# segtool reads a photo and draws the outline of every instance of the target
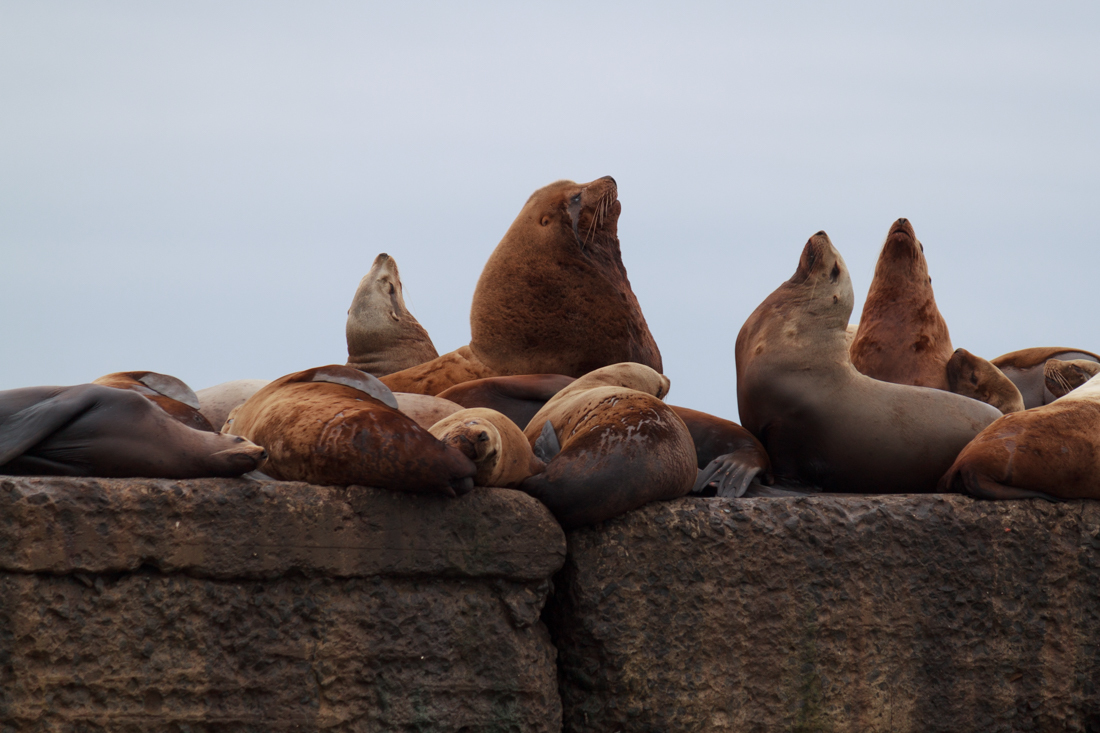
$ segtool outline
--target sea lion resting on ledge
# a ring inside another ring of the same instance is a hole
[[[131,390],[143,395],[173,417],[189,427],[208,432],[218,432],[221,422],[215,427],[201,412],[199,399],[195,392],[184,382],[173,376],[148,371],[113,372],[96,379],[91,383],[115,388]]]
[[[661,356],[630,286],[621,256],[616,224],[621,211],[615,180],[608,176],[586,184],[558,181],[533,193],[485,265],[472,300],[470,344],[427,363],[381,378],[394,391],[437,395],[456,384],[486,377],[516,375],[557,374],[579,377],[599,367],[622,362],[639,362],[661,372]]]

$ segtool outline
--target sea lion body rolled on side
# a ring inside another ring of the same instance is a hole
[[[136,391],[94,384],[65,387],[34,387],[0,392],[0,475],[52,475],[127,478],[132,477],[182,479],[210,477],[233,478],[261,467],[267,455],[263,448],[243,438],[188,427]]]
[[[959,491],[984,499],[1009,499],[1032,498],[1061,499],[1100,498],[1100,376],[1096,376],[1083,385],[1049,404],[1004,416],[989,426],[964,448],[942,479],[940,486],[942,491]]]
[[[398,411],[395,396],[373,376],[343,365],[330,365],[287,375],[264,387],[234,411],[227,429],[267,447],[270,457],[265,473],[276,479],[344,486],[353,484],[420,493],[441,493],[452,497],[471,490],[476,467],[462,454],[438,441],[412,419]]]
[[[660,399],[668,391],[668,378],[640,364],[620,364],[596,370],[558,392],[534,417],[524,433],[537,453],[550,458],[545,471],[524,481],[520,489],[544,502],[565,529],[613,518],[652,501],[670,499],[688,494],[698,474],[694,445],[686,426],[673,410]]]
[[[535,456],[525,435],[510,418],[494,410],[485,408],[470,408],[461,410],[445,418],[431,427],[429,432],[444,443],[457,449],[473,461],[478,470],[474,480],[477,486],[516,488],[527,478],[545,470],[545,464]]]
[[[850,346],[851,363],[861,373],[882,381],[914,386],[923,386],[946,390],[948,386],[944,368],[953,351],[948,328],[936,305],[923,246],[917,239],[909,221],[902,217],[892,225],[879,256],[855,337]]]
[[[91,383],[115,388],[132,390],[144,396],[174,418],[189,427],[208,432],[217,432],[221,422],[215,427],[201,412],[199,399],[194,391],[181,380],[173,376],[149,371],[113,372],[96,379]]]
[[[992,364],[1002,371],[1017,387],[1023,397],[1025,408],[1029,409],[1050,403],[1057,399],[1046,387],[1044,376],[1045,363],[1050,359],[1058,359],[1064,361],[1082,359],[1100,362],[1100,356],[1091,352],[1063,347],[1034,347],[1007,353],[991,360]]]
[[[867,493],[930,493],[963,446],[1001,413],[989,405],[945,391],[883,382],[859,373],[852,364],[846,346],[846,325],[853,306],[853,290],[846,265],[823,231],[808,240],[794,275],[760,304],[741,328],[736,341],[737,391],[741,422],[766,448],[777,481],[789,480],[817,486],[828,491]]]
[[[1007,414],[1025,409],[1022,395],[1014,383],[990,362],[969,352],[965,349],[960,348],[955,351],[945,367],[948,385],[948,391],[987,403]]]
[[[560,374],[577,378],[600,367],[623,362],[639,362],[661,371],[661,356],[633,292],[622,260],[617,228],[621,208],[614,179],[609,176],[584,184],[560,180],[533,193],[489,258],[478,281],[471,307],[471,344],[425,364],[387,376],[384,382],[394,390],[436,395],[455,384],[479,378],[536,374]]]
[[[437,358],[438,354],[427,332],[407,308],[403,296],[403,287],[396,261],[385,252],[376,257],[368,274],[362,278],[349,309],[346,325],[346,336],[349,366],[379,377],[419,365]]]
[[[535,374],[503,377],[493,377],[473,380],[456,385],[437,395],[469,408],[480,407],[491,409],[506,415],[522,430],[526,428],[532,418],[559,391],[576,380],[572,377],[554,374]]]

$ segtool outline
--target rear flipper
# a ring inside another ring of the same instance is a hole
[[[1064,500],[1044,493],[1017,488],[1003,484],[982,473],[971,468],[964,467],[957,470],[952,474],[948,474],[941,482],[938,490],[964,493],[976,498],[991,500],[1035,499],[1036,498],[1054,502],[1060,502]]]
[[[9,417],[0,424],[0,467],[13,461],[97,404],[100,394],[107,389],[112,396],[118,392],[114,389],[97,385],[81,385],[61,391],[55,395],[23,409]],[[133,393],[135,397],[144,400],[145,398]]]
[[[561,447],[552,423],[548,420],[544,424],[539,437],[536,440],[533,446],[533,451],[537,458],[538,458],[548,465],[554,457],[561,452]]]
[[[754,479],[763,479],[757,483],[771,483],[771,478],[767,473],[767,464],[755,450],[747,447],[716,458],[700,471],[692,490],[695,494],[704,496],[713,495],[725,498],[735,498],[743,496]],[[709,492],[711,488],[715,489],[714,495]]]

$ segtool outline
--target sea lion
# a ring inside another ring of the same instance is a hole
[[[545,470],[545,464],[535,456],[525,435],[510,418],[492,409],[480,408],[472,408],[459,411],[445,418],[430,428],[429,432],[444,443],[457,449],[477,465],[477,473],[473,480],[477,486],[516,488],[527,478]]]
[[[264,387],[233,412],[225,428],[267,447],[271,458],[264,472],[278,480],[298,480],[317,484],[345,486],[353,484],[420,493],[440,493],[454,497],[472,489],[475,465],[458,451],[439,442],[411,418],[398,411],[398,404],[392,393],[373,376],[343,365],[329,365],[287,375]]]
[[[1056,398],[1044,385],[1044,365],[1049,359],[1070,360],[1083,359],[1100,362],[1100,356],[1091,352],[1062,347],[1035,347],[1008,353],[993,359],[991,363],[1002,371],[1020,389],[1026,409],[1052,403]]]
[[[1100,376],[1092,378],[1082,386],[1048,404],[1004,416],[985,429],[966,446],[942,478],[939,490],[963,492],[983,499],[1010,499],[1033,498],[1058,499],[1100,498]]]
[[[609,176],[584,184],[560,180],[533,193],[488,260],[479,279],[471,306],[471,343],[434,361],[382,378],[395,391],[437,394],[456,384],[478,378],[532,374],[559,374],[578,377],[600,367],[622,362],[639,362],[661,372],[661,356],[630,285],[621,255],[616,223],[621,211],[615,180]]]
[[[1014,383],[989,361],[970,353],[966,349],[958,348],[947,362],[945,369],[948,385],[948,391],[990,404],[1005,414],[1025,409],[1022,395]]]
[[[847,266],[824,232],[818,232],[807,241],[794,274],[759,305],[740,330],[735,347],[738,404],[742,425],[760,440],[769,455],[777,482],[790,481],[816,486],[828,491],[870,493],[919,493],[933,491],[940,477],[964,445],[1002,413],[989,405],[945,391],[884,382],[862,374],[853,366],[846,348],[845,330],[853,305],[853,290]]]
[[[385,252],[376,257],[370,270],[361,280],[349,309],[346,325],[346,337],[348,352],[347,365],[378,377],[419,365],[437,358],[438,354],[427,332],[407,309],[403,297],[403,288],[396,261]]]
[[[218,432],[212,423],[201,413],[199,400],[195,392],[181,380],[173,376],[147,371],[114,372],[96,379],[91,383],[115,388],[131,390],[143,395],[171,416],[189,427],[209,432]]]
[[[1100,363],[1082,359],[1064,361],[1057,359],[1048,359],[1044,367],[1044,379],[1046,387],[1056,398],[1062,397],[1085,383],[1100,372]]]
[[[196,394],[199,404],[199,410],[213,426],[220,430],[224,426],[231,411],[236,407],[242,404],[260,389],[270,383],[270,380],[254,379],[243,379],[226,382],[200,390]]]
[[[0,392],[0,474],[86,476],[109,478],[133,477],[183,479],[207,477],[236,477],[258,468],[268,456],[262,447],[240,437],[193,429],[180,422],[137,391],[92,384],[65,387],[33,387]]]
[[[400,412],[413,419],[418,425],[427,430],[440,421],[451,415],[466,409],[461,405],[439,397],[409,393],[394,393]]]
[[[661,399],[669,389],[669,378],[642,364],[615,364],[586,374],[557,393],[535,416],[524,432],[537,455],[548,463],[545,471],[526,479],[519,488],[543,502],[566,529],[608,519],[652,501],[677,498],[690,492],[698,473],[692,438],[682,420]]]
[[[947,326],[936,305],[922,243],[917,240],[912,226],[906,218],[900,218],[891,226],[877,262],[873,278],[850,351],[852,364],[861,373],[879,380],[899,384],[948,389],[945,366],[953,351]]]
[[[709,494],[712,487],[715,495],[723,497],[738,497],[743,495],[754,478],[768,485],[772,482],[770,461],[762,445],[749,431],[734,422],[699,411],[677,406],[670,406],[687,426],[695,448],[697,463],[700,472],[693,487],[693,493]]]
[[[437,395],[467,408],[482,407],[492,409],[509,417],[521,430],[526,428],[532,418],[543,406],[550,399],[562,389],[575,381],[574,377],[555,374],[534,374],[516,376],[483,378],[460,383]]]

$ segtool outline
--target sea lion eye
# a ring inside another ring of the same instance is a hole
[[[389,287],[388,292],[392,296],[395,292],[395,287],[393,283],[389,283]]]
[[[574,195],[571,199],[571,203],[575,204],[580,202],[582,193],[578,192],[578,193]]]

